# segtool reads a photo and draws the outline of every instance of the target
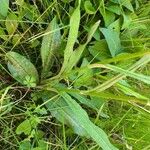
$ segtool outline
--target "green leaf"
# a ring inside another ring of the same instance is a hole
[[[108,68],[116,72],[123,74],[127,76],[129,76],[136,79],[141,81],[147,84],[150,84],[150,76],[148,76],[141,74],[135,73],[132,71],[127,70],[120,68],[116,66],[111,65],[107,65]]]
[[[113,2],[121,5],[125,7],[129,10],[133,12],[134,12],[133,5],[132,7],[131,0],[110,0]]]
[[[120,18],[118,19],[109,25],[108,28],[113,30],[119,33],[121,28],[121,19]]]
[[[105,8],[108,10],[118,15],[121,15],[121,7],[120,6],[115,4],[116,5],[110,5],[107,7]]]
[[[59,27],[56,20],[56,16],[51,22],[48,27],[43,38],[42,43],[41,51],[42,63],[43,70],[42,71],[42,77],[48,76],[47,75],[52,65],[52,60],[54,57],[56,52],[60,46],[61,41],[59,40],[61,40],[61,36]]]
[[[96,11],[92,4],[89,0],[88,0],[84,2],[84,7],[87,14],[95,14],[96,12]]]
[[[132,75],[133,70],[134,71],[143,65],[148,64],[146,63],[150,62],[150,54],[147,54],[144,56],[138,61],[130,67],[126,73],[125,72],[121,72],[121,73],[114,77],[109,80],[108,80],[102,84],[97,86],[98,87],[96,87],[92,89],[87,91],[83,91],[82,93],[88,93],[96,91],[97,92],[101,92],[109,88],[121,80],[125,77],[127,76],[125,75],[129,75],[128,72],[129,71]],[[101,63],[100,65],[98,64],[97,64],[94,64],[94,67],[102,67]],[[102,66],[108,69],[111,67],[108,65],[104,65]],[[137,78],[139,77],[134,77]],[[145,80],[144,78],[143,80]],[[147,81],[147,78],[146,79]]]
[[[100,24],[100,20],[98,21],[94,24],[93,24],[91,28],[88,32],[88,35],[86,43],[87,45],[89,43],[94,35],[94,34],[98,28]]]
[[[114,29],[101,28],[100,30],[103,34],[107,42],[110,52],[112,56],[113,57],[117,55],[121,50],[121,44],[120,40],[119,33],[113,30]]]
[[[6,36],[5,29],[0,27],[0,38],[6,41],[8,40],[8,37]]]
[[[118,85],[117,83],[118,88],[127,95],[137,97],[135,98],[141,99],[148,100],[150,99],[146,97],[135,91],[130,87],[127,86],[120,82],[119,83]]]
[[[24,140],[19,143],[20,144],[19,149],[20,150],[31,150],[31,146],[32,147],[29,140]]]
[[[7,16],[6,21],[5,23],[8,34],[10,35],[14,34],[14,33],[16,30],[18,26],[18,22],[16,21],[18,21],[18,17],[13,13],[11,13]]]
[[[40,140],[38,142],[38,147],[37,147],[32,150],[48,150],[48,146],[50,149],[50,147],[47,142],[48,141]]]
[[[27,119],[21,123],[17,128],[16,130],[16,134],[19,134],[24,133],[26,135],[30,135],[31,131],[31,125],[29,120]]]
[[[127,9],[133,12],[134,12],[134,10],[132,4],[131,5],[131,0],[121,0],[121,5],[125,6]]]
[[[64,92],[60,94],[62,96],[64,100],[68,105],[68,106],[72,111],[72,112],[76,119],[77,123],[81,126],[82,126],[83,130],[85,130],[90,137],[101,147],[102,147],[103,150],[116,150],[118,149],[114,147],[110,142],[107,136],[104,131],[95,125],[90,121],[88,116],[87,114],[77,102],[70,97],[67,93]]]
[[[103,104],[104,104],[104,100],[103,100],[99,98],[95,99],[97,98],[93,97],[90,99],[86,98],[88,97],[82,96],[76,93],[70,93],[72,92],[68,93],[72,95],[70,96],[73,96],[75,98],[81,103],[89,107],[90,108],[94,109],[94,110],[98,111]]]
[[[123,17],[123,24],[121,29],[123,29],[121,30],[129,28],[130,24],[132,23],[132,19],[130,14],[125,14],[124,12]]]
[[[101,0],[99,10],[103,18],[105,23],[105,27],[108,27],[111,23],[115,21],[115,14],[113,12],[106,10],[106,8],[103,0],[102,2]]]
[[[69,106],[68,105],[64,100],[62,97],[56,98],[52,100],[49,100],[52,98],[52,94],[51,96],[50,92],[46,92],[41,94],[43,95],[42,98],[43,100],[46,104],[47,109],[50,111],[52,116],[56,118],[56,119],[62,123],[67,125],[71,127],[74,131],[76,133],[81,136],[87,136],[87,134],[80,124],[79,124],[77,119],[76,118],[76,117]]]
[[[27,86],[30,87],[35,87],[39,80],[38,73],[35,67],[34,66],[28,59],[21,55],[15,52],[10,52],[6,53],[6,58],[8,62],[8,68],[13,78],[15,79],[22,84]]]
[[[87,45],[91,40],[100,23],[100,21],[97,22],[93,25],[88,33],[88,35],[87,40],[85,44],[81,45],[75,50],[71,53],[73,54],[71,55],[69,60],[68,61],[67,68],[66,66],[65,73],[70,71],[77,63],[81,57],[82,54]]]
[[[98,60],[103,60],[108,58],[111,57],[110,54],[108,46],[106,40],[103,39],[103,40],[98,41],[94,42],[92,46],[88,46],[90,47],[88,49],[91,55]]]
[[[92,81],[93,74],[93,70],[87,67],[86,67],[89,63],[87,59],[85,58],[84,58],[80,68],[82,70],[79,71],[77,76],[74,82],[74,86],[77,87],[85,86],[85,87],[91,84],[93,80]]]
[[[75,42],[76,42],[78,36],[78,32],[80,23],[80,4],[74,11],[70,19],[70,27],[68,39],[66,47],[64,51],[64,60],[63,65],[59,74],[61,74],[63,71],[64,73],[64,71],[68,64],[68,61],[72,55]]]
[[[9,0],[0,0],[0,14],[5,17],[6,17],[8,12],[9,6]]]

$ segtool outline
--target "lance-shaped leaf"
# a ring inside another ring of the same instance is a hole
[[[79,4],[78,6],[74,11],[70,19],[70,27],[68,39],[66,47],[64,51],[64,60],[61,70],[59,74],[61,74],[63,71],[64,73],[64,71],[68,65],[68,62],[70,58],[73,54],[73,51],[74,45],[76,41],[78,36],[78,32],[80,23],[80,2],[79,0]]]
[[[61,97],[54,99],[48,97],[48,91],[43,98],[44,102],[51,113],[52,115],[53,116],[61,122],[66,124],[70,126],[74,131],[76,133],[81,136],[86,136],[87,138],[91,138],[95,141],[96,141],[99,146],[104,150],[117,150],[110,142],[105,132],[90,121],[90,120],[87,113],[82,108],[70,95],[65,92],[60,92],[60,95]]]
[[[78,125],[78,120],[76,120],[76,117],[68,105],[64,100],[62,97],[60,97],[53,99],[52,95],[49,93],[51,92],[47,93],[49,92],[45,92],[41,94],[43,95],[42,98],[43,100],[46,105],[47,109],[50,111],[52,116],[56,118],[56,119],[62,123],[67,125],[72,128],[75,133],[81,136],[87,136],[87,134],[85,130],[84,131],[82,127],[79,123]],[[51,100],[52,99],[54,100]]]
[[[82,54],[87,45],[91,40],[100,23],[100,21],[99,21],[95,23],[91,28],[88,34],[87,40],[85,44],[81,45],[75,50],[72,52],[72,56],[71,54],[69,61],[68,59],[68,63],[66,67],[65,73],[70,71],[77,63],[81,57]]]
[[[126,71],[123,69],[120,70],[120,67],[119,70],[117,66],[117,72],[121,72],[121,73],[106,81],[102,84],[90,90],[83,92],[81,93],[89,93],[94,91],[99,92],[101,92],[109,88],[121,80],[125,77],[127,76],[134,77],[136,79],[138,79],[142,81],[148,83],[146,84],[150,84],[149,79],[150,81],[150,78],[142,75],[142,78],[141,75],[137,75],[136,73],[132,73],[136,70],[142,66],[150,62],[150,54],[147,54],[144,56],[138,61],[134,64]],[[112,68],[112,66],[110,65],[104,65],[107,69],[113,69],[113,70],[115,69],[116,71],[116,68]],[[100,67],[104,66],[102,65],[95,65],[96,69],[99,66]]]
[[[130,77],[134,78],[143,82],[146,84],[150,84],[150,76],[148,76],[141,74],[135,73],[132,71],[123,69],[116,66],[111,65],[107,65],[108,69],[113,70],[115,72],[123,74]]]
[[[72,112],[74,115],[78,124],[80,124],[80,125],[94,141],[96,141],[97,144],[101,147],[102,147],[103,150],[117,150],[117,148],[112,145],[109,140],[105,132],[100,128],[94,124],[90,121],[88,116],[86,112],[82,108],[75,100],[71,98],[71,96],[64,92],[62,93],[61,94],[61,95],[65,101],[68,105],[68,106],[72,111]]]
[[[27,86],[30,87],[35,87],[39,80],[38,73],[35,67],[34,66],[28,59],[21,55],[15,52],[9,52],[6,54],[6,58],[8,61],[8,68],[13,78],[15,79],[22,84]]]
[[[42,73],[42,77],[46,77],[52,65],[53,60],[54,56],[55,53],[58,48],[59,48],[60,44],[61,36],[59,27],[56,20],[56,16],[51,22],[48,27],[43,38],[41,50],[42,64],[43,68]]]

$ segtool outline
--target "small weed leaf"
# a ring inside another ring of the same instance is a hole
[[[19,134],[24,133],[26,135],[30,135],[31,129],[31,124],[29,120],[28,119],[24,121],[17,127],[16,132],[16,134]]]
[[[18,21],[18,17],[13,13],[11,13],[7,16],[5,24],[8,34],[10,35],[14,34],[14,33],[16,30],[18,26],[18,22],[16,21]]]
[[[96,11],[92,4],[89,0],[85,1],[84,4],[85,10],[87,14],[95,14]]]
[[[117,3],[125,7],[129,10],[133,12],[134,12],[133,5],[132,7],[131,0],[111,0],[112,2]]]
[[[119,33],[113,30],[114,29],[101,28],[100,30],[103,34],[107,42],[110,52],[112,56],[113,57],[117,55],[121,50],[121,44],[120,40]]]

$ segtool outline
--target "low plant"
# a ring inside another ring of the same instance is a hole
[[[126,107],[132,106],[134,109],[144,113],[145,115],[149,114],[149,96],[145,91],[141,91],[137,88],[149,89],[150,81],[149,73],[145,68],[149,69],[150,55],[147,35],[144,37],[148,42],[143,42],[141,39],[144,30],[147,30],[147,23],[139,23],[141,13],[137,14],[141,3],[135,0],[132,4],[129,0],[125,1],[119,1],[111,0],[108,2],[102,1],[68,1],[38,2],[32,1],[33,5],[23,1],[16,0],[14,4],[17,12],[12,8],[9,12],[9,1],[0,0],[3,4],[3,10],[1,5],[0,10],[1,18],[7,19],[1,23],[0,37],[4,42],[0,49],[4,53],[0,54],[3,59],[0,71],[5,70],[9,77],[13,78],[12,84],[1,89],[2,97],[1,95],[2,107],[1,105],[2,116],[13,111],[15,104],[20,106],[14,110],[21,112],[26,116],[22,122],[18,124],[15,135],[23,135],[28,137],[19,142],[16,137],[16,140],[19,145],[19,149],[50,149],[54,146],[63,149],[67,149],[67,145],[62,144],[62,146],[50,144],[43,140],[44,132],[37,127],[44,121],[44,117],[51,116],[55,118],[62,123],[64,144],[66,141],[66,134],[72,132],[88,139],[91,139],[97,143],[92,149],[99,147],[105,150],[115,150],[121,145],[116,143],[113,131],[115,127],[111,130],[111,138],[107,135],[101,127],[103,123],[99,123],[99,116],[106,119],[110,117],[104,112],[110,107],[108,106],[112,101],[121,103]],[[53,13],[50,17],[50,23],[46,24],[47,28],[43,33],[42,23],[49,15],[49,13]],[[87,113],[90,109],[98,113],[96,119],[90,115],[90,118]],[[17,102],[12,102],[13,96],[19,97],[15,92],[21,91],[21,95]],[[123,144],[127,149],[131,149],[126,140],[121,139]],[[31,25],[25,24],[23,19],[30,20]],[[23,45],[27,45],[28,50],[22,51],[20,47],[27,48]],[[68,133],[65,133],[65,125],[69,126]],[[68,12],[60,16],[65,8]],[[26,98],[29,100],[23,102],[23,108],[21,101]],[[6,134],[12,131],[14,126],[11,131],[2,131]],[[14,95],[9,94],[9,91],[13,91]],[[7,81],[4,77],[2,84]],[[144,16],[147,16],[149,12],[145,12]],[[35,7],[42,6],[41,10]],[[148,7],[150,2],[145,2]],[[2,36],[7,32],[8,36]],[[43,9],[46,10],[40,14]],[[137,8],[137,13],[134,12]],[[37,34],[33,35],[34,31]],[[36,52],[31,52],[33,50]]]

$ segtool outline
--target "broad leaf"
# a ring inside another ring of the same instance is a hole
[[[98,60],[103,60],[111,57],[108,46],[106,40],[103,39],[103,40],[98,41],[94,42],[92,46],[91,47],[90,45],[88,49],[91,55]]]
[[[6,17],[8,12],[9,6],[9,0],[0,0],[0,14],[5,17]]]
[[[84,2],[84,7],[87,14],[95,14],[96,12],[96,11],[92,4],[89,0],[88,0]]]
[[[108,27],[111,23],[115,21],[115,14],[113,12],[106,10],[106,7],[103,0],[102,2],[101,0],[99,10],[104,20],[105,26],[106,27]]]
[[[16,130],[16,134],[19,134],[24,133],[25,135],[29,135],[31,131],[31,125],[29,120],[27,119],[21,123],[17,128]]]
[[[133,12],[134,12],[133,5],[132,7],[131,0],[121,0],[121,4],[124,6],[129,10]]]
[[[129,27],[132,22],[132,18],[131,18],[130,14],[123,14],[123,22],[122,29],[124,29],[129,28]],[[139,26],[140,26],[140,25],[139,24]]]
[[[133,12],[134,12],[133,5],[132,7],[131,0],[111,0],[112,2],[117,3],[125,7],[129,10]]]
[[[5,23],[8,34],[10,35],[14,34],[14,33],[16,30],[18,26],[18,22],[16,21],[18,21],[18,17],[13,13],[11,13],[7,16],[6,21]]]
[[[76,93],[70,93],[72,92],[68,93],[72,95],[70,96],[73,96],[75,98],[81,103],[89,107],[90,108],[94,109],[94,110],[98,111],[100,108],[105,102],[103,99],[98,98],[96,99],[95,97],[91,97],[91,99],[88,98],[84,96],[80,95]]]
[[[29,139],[26,139],[24,140],[19,143],[19,147],[18,150],[32,150],[32,146]]]
[[[22,84],[27,86],[30,87],[35,87],[39,80],[38,73],[35,67],[34,66],[28,59],[21,55],[15,52],[10,52],[6,53],[6,58],[8,62],[8,68],[13,78],[15,79]]]
[[[119,33],[121,28],[121,19],[120,18],[118,19],[112,23],[108,26],[109,29],[113,29],[115,31]]]
[[[45,77],[48,73],[52,65],[52,60],[55,56],[54,55],[58,49],[60,45],[61,36],[60,32],[59,27],[56,21],[56,18],[54,18],[49,25],[46,31],[45,30],[45,34],[42,41],[41,53],[42,61],[42,66],[43,68],[42,73],[42,77]]]
[[[118,15],[121,15],[121,7],[120,6],[115,4],[116,5],[110,5],[107,7],[105,8],[108,10]]]
[[[53,99],[52,101],[52,99],[54,95],[47,91],[46,92],[41,94],[43,95],[42,97],[49,111],[51,112],[52,116],[56,117],[59,121],[68,125],[71,126],[75,133],[76,133],[82,136],[90,137],[94,140],[105,150],[117,150],[109,141],[108,137],[107,136],[103,130],[96,126],[90,121],[88,116],[87,114],[82,108],[75,100],[71,98],[71,96],[64,92],[60,92],[60,95],[61,97]]]
[[[107,42],[110,52],[112,56],[113,57],[118,54],[121,50],[121,43],[119,35],[120,34],[112,29],[102,28],[100,30],[103,34]]]

